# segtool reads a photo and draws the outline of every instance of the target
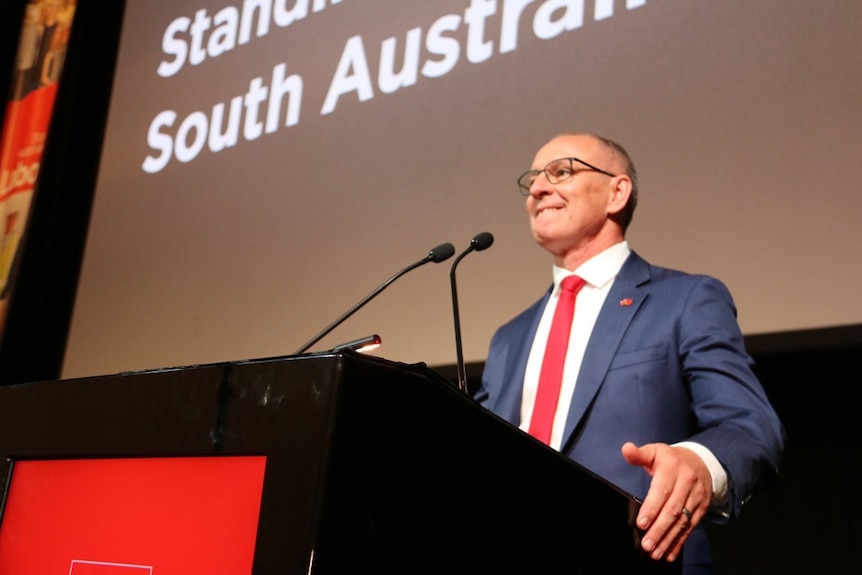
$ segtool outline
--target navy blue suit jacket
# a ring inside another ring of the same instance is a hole
[[[736,309],[727,288],[716,279],[652,266],[633,252],[623,265],[600,312],[584,356],[567,419],[561,452],[634,496],[644,499],[651,479],[643,469],[627,464],[619,450],[627,440],[638,444],[694,441],[704,445],[717,457],[729,475],[729,515],[738,514],[764,472],[776,472],[783,445],[783,428],[754,374],[736,318]],[[519,425],[523,383],[527,360],[542,312],[550,294],[550,290],[538,302],[499,329],[492,339],[481,386],[474,397],[482,404],[514,425]],[[708,557],[693,558],[695,562],[708,561]],[[686,543],[686,563],[691,553]]]

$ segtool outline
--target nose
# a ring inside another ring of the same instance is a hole
[[[531,185],[530,190],[530,196],[537,198],[552,192],[552,186],[549,181],[545,172],[543,171],[536,176]]]

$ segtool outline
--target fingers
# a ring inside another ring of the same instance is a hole
[[[695,516],[694,512],[689,511],[687,507],[683,507],[678,518],[674,521],[666,532],[663,538],[656,546],[651,553],[651,557],[657,560],[663,558],[670,562],[674,561],[682,551],[683,545],[692,531],[694,527],[703,515]]]
[[[707,512],[711,499],[711,477],[701,458],[687,449],[660,444],[650,444],[639,447],[629,443],[622,447],[623,456],[631,464],[643,467],[652,477],[650,488],[641,506],[636,525],[645,532],[642,541],[642,547],[654,559],[666,558],[669,562],[675,560],[692,530]]]
[[[689,483],[682,478],[680,473],[676,469],[674,474],[661,473],[656,475],[638,517],[638,526],[646,531],[642,540],[642,547],[654,560],[667,556],[668,560],[673,560],[695,524],[695,513],[699,513],[698,507],[692,503],[687,503],[690,494]],[[689,504],[695,511],[689,509]]]

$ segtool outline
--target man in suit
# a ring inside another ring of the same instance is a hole
[[[537,152],[531,169],[519,178],[533,235],[538,244],[554,256],[554,286],[537,302],[494,334],[477,398],[486,407],[643,501],[636,523],[643,532],[642,547],[653,559],[675,561],[683,550],[683,573],[711,573],[711,557],[703,528],[695,528],[706,516],[721,522],[738,514],[763,476],[776,473],[783,446],[783,428],[753,372],[736,319],[736,310],[727,288],[717,280],[652,266],[629,249],[624,236],[637,202],[637,175],[630,157],[619,144],[594,134],[573,133],[555,137]],[[554,344],[548,342],[564,278],[575,274],[585,281],[574,297],[574,317],[562,345],[560,384],[546,384],[544,371],[553,361],[544,355]]]

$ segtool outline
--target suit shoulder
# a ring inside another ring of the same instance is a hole
[[[689,286],[693,289],[698,287],[702,287],[723,292],[730,292],[724,282],[718,278],[705,274],[691,273],[669,268],[656,268],[658,270],[654,276],[654,281],[666,281],[675,282],[681,285]]]
[[[677,269],[654,265],[644,262],[649,270],[650,280],[654,282],[670,282],[676,285],[683,286],[689,286],[693,288],[697,286],[710,286],[716,289],[727,292],[728,288],[724,282],[716,277],[705,274],[687,272]]]

